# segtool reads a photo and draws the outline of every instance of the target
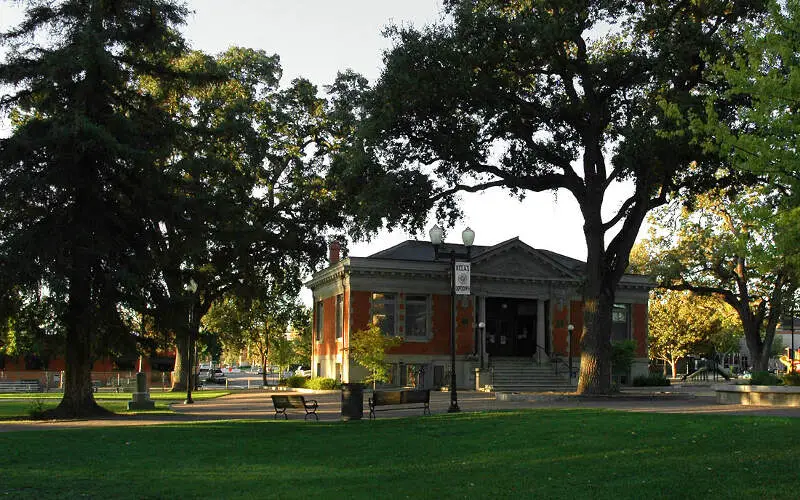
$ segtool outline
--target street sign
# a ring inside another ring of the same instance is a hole
[[[471,264],[468,262],[455,262],[455,293],[458,295],[470,295],[470,278]]]

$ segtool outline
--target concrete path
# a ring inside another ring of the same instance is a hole
[[[623,393],[608,397],[581,397],[568,394],[548,393],[535,393],[513,394],[510,401],[499,401],[494,394],[471,391],[458,391],[460,411],[465,412],[535,408],[592,408],[636,412],[730,415],[747,415],[800,417],[800,408],[780,408],[772,407],[716,404],[713,394],[709,386],[673,386],[661,391],[656,388],[626,389]],[[197,401],[193,405],[173,404],[174,415],[116,417],[86,420],[62,421],[0,421],[0,432],[20,430],[37,430],[111,426],[159,425],[214,420],[257,419],[273,419],[274,411],[270,395],[277,392],[257,390],[246,391],[242,390],[217,399]],[[341,417],[341,397],[339,392],[304,393],[307,399],[316,399],[319,403],[318,415],[322,421],[339,421]],[[431,410],[433,414],[446,413],[449,406],[450,397],[448,392],[431,392]],[[393,410],[378,412],[378,419],[394,417],[421,415],[421,410]],[[303,420],[303,411],[289,411],[290,420]],[[365,409],[363,418],[367,420],[368,412],[365,395]]]

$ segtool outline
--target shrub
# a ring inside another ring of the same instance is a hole
[[[310,389],[319,390],[334,390],[340,388],[340,384],[335,380],[330,378],[317,377],[319,378],[313,378],[307,381],[305,387]]]
[[[670,386],[670,381],[661,373],[652,373],[646,376],[638,376],[633,379],[633,386],[642,387],[646,387],[650,386],[655,387],[666,386]]]
[[[33,419],[37,419],[36,420],[44,418],[46,408],[43,400],[37,398],[31,402],[27,410],[28,415]]]
[[[784,384],[788,386],[800,386],[800,372],[791,372],[783,375],[782,379]]]
[[[612,342],[612,366],[613,374],[618,375],[625,375],[629,373],[635,356],[636,342],[632,340],[626,340],[624,341],[616,341]]]
[[[753,385],[780,385],[781,381],[778,377],[771,373],[766,371],[758,371],[752,373],[750,384]]]
[[[302,376],[291,376],[286,379],[286,386],[293,388],[302,388],[306,387],[307,379]]]

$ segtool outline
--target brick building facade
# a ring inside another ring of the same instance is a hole
[[[377,322],[385,334],[404,337],[404,342],[388,352],[393,385],[433,388],[447,385],[450,368],[450,333],[451,309],[449,260],[437,260],[432,243],[410,240],[367,257],[351,257],[339,260],[339,245],[332,245],[329,267],[315,274],[306,285],[312,290],[314,305],[314,336],[312,354],[312,376],[328,377],[348,382],[360,381],[364,370],[348,359],[347,350],[350,334]],[[584,263],[546,250],[535,249],[515,238],[492,246],[473,246],[471,250],[471,295],[456,296],[456,373],[459,387],[473,388],[482,383],[480,374],[502,360],[528,359],[537,364],[565,361],[571,348],[576,365],[580,357],[579,345],[583,322],[583,306],[579,292]],[[617,292],[612,338],[636,341],[636,358],[631,375],[645,374],[647,370],[647,306],[650,283],[646,277],[625,275]],[[444,244],[445,253],[452,249],[463,253],[464,246]],[[568,337],[568,324],[575,326],[571,347]]]

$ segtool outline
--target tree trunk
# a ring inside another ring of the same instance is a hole
[[[171,392],[184,392],[187,388],[188,361],[187,354],[187,347],[188,339],[185,331],[176,333],[176,351],[175,364],[173,374]]]
[[[742,321],[746,344],[749,352],[751,365],[753,371],[766,371],[768,368],[768,351],[765,347],[760,335],[760,324],[756,324],[754,320],[746,321]]]
[[[671,368],[672,376],[673,379],[677,378],[677,365],[678,359],[675,359],[668,362]]]
[[[58,407],[45,413],[46,418],[83,418],[111,413],[94,402],[91,372],[93,362],[91,349],[92,337],[90,314],[91,291],[89,266],[76,265],[70,279],[69,301],[67,313],[65,318],[66,332],[64,387],[64,395]]]
[[[611,392],[611,356],[612,352],[610,340],[611,332],[611,316],[614,299],[613,294],[606,292],[594,297],[584,299],[584,329],[581,341],[581,355],[580,376],[577,390],[578,394],[607,394]]]

